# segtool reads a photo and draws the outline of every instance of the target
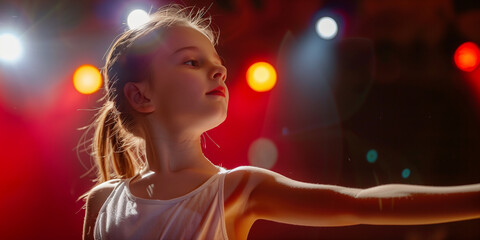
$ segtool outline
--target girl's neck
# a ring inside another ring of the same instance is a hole
[[[188,134],[184,132],[175,134],[157,129],[150,129],[146,135],[145,133],[145,141],[147,165],[145,170],[164,174],[173,173],[189,169],[194,169],[210,171],[217,169],[203,154],[201,146],[200,135],[198,134]]]

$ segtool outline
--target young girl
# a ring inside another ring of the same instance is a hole
[[[203,12],[171,5],[156,11],[146,25],[137,29],[127,31],[118,38],[109,51],[103,71],[106,91],[105,101],[93,125],[95,132],[92,146],[98,169],[97,185],[85,195],[87,199],[83,238],[91,239],[246,239],[250,228],[258,218],[284,223],[309,226],[339,226],[359,224],[380,224],[391,225],[440,223],[480,217],[480,184],[451,187],[434,187],[403,185],[385,185],[367,189],[358,189],[327,185],[312,184],[295,181],[268,170],[254,167],[240,167],[230,170],[215,166],[203,155],[200,140],[202,133],[221,124],[226,118],[229,95],[225,82],[227,72],[214,47],[217,38],[209,27],[209,18],[203,18]]]

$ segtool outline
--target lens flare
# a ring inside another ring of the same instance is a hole
[[[372,163],[376,162],[377,158],[378,158],[378,154],[376,150],[372,149],[368,151],[366,156],[367,160],[370,163]]]
[[[402,177],[405,179],[409,177],[411,173],[411,170],[408,168],[404,168],[406,169],[403,169],[402,173]]]
[[[248,159],[251,165],[267,169],[271,169],[275,164],[277,160],[278,156],[278,152],[277,148],[275,144],[272,140],[265,138],[260,138],[251,143],[248,152]]]

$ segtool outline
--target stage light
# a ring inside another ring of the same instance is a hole
[[[468,42],[464,43],[458,47],[454,54],[454,61],[456,65],[459,69],[463,71],[470,72],[474,70],[478,67],[480,60],[480,51],[478,47],[475,43],[471,42]]]
[[[73,78],[73,82],[75,89],[79,92],[83,94],[91,94],[97,91],[101,87],[102,83],[102,79],[101,75],[99,71],[96,67],[89,65],[81,65],[75,72]]]
[[[367,160],[370,163],[372,163],[376,162],[377,158],[378,158],[378,154],[376,150],[372,149],[368,151],[366,156]]]
[[[17,60],[21,57],[23,50],[22,51],[22,46],[18,38],[12,34],[5,33],[0,35],[0,59],[7,62],[13,62]]]
[[[277,148],[273,141],[266,138],[260,138],[251,143],[248,152],[248,158],[250,165],[267,169],[271,169],[275,164],[277,160],[278,154]]]
[[[411,173],[411,170],[409,168],[405,168],[402,172],[402,177],[405,179],[409,177]]]
[[[138,28],[139,27],[148,22],[150,18],[148,14],[148,13],[143,10],[139,9],[138,9],[131,11],[127,18],[127,23],[130,29]]]
[[[316,31],[319,36],[324,39],[328,40],[332,39],[337,35],[338,31],[338,26],[336,22],[333,18],[329,17],[322,17],[317,21],[316,26]]]
[[[271,90],[275,86],[277,78],[276,72],[273,66],[268,63],[264,62],[257,62],[249,67],[247,71],[247,82],[250,87],[255,91],[259,92],[263,92]]]

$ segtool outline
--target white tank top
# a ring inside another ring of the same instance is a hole
[[[168,200],[159,200],[139,198],[134,196],[130,191],[129,186],[131,179],[122,180],[115,188],[105,202],[99,212],[94,229],[94,233],[95,239],[206,239],[228,239],[225,226],[224,207],[224,181],[227,171],[223,170],[213,176],[199,187],[191,192],[183,196]]]

